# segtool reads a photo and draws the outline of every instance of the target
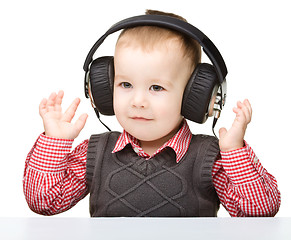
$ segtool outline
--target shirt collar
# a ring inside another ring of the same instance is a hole
[[[145,157],[143,158],[149,159],[153,157],[159,153],[167,147],[171,148],[175,151],[176,155],[176,160],[177,164],[180,161],[187,151],[192,137],[192,133],[185,119],[182,126],[176,134],[162,146],[151,156],[144,152],[142,148],[140,147],[138,139],[137,139],[124,130],[123,131],[123,132],[119,137],[112,152],[114,153],[120,151],[124,149],[126,145],[131,144],[131,145],[133,149],[140,157]]]

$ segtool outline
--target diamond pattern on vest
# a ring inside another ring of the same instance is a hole
[[[213,163],[217,158],[219,151],[217,140],[210,136],[198,135],[193,135],[188,151],[178,164],[175,162],[175,153],[171,148],[167,148],[150,160],[146,160],[136,155],[130,144],[121,151],[112,154],[112,151],[120,133],[116,132],[111,132],[91,136],[88,147],[87,156],[86,173],[86,177],[90,194],[90,215],[93,217],[132,217],[136,216],[159,217],[188,217],[199,216],[203,217],[212,216],[217,216],[217,212],[219,208],[219,201],[212,182],[212,176],[211,171]]]
[[[121,166],[117,169],[109,174],[106,180],[105,188],[114,198],[108,202],[106,212],[110,214],[109,212],[115,212],[115,205],[118,211],[122,211],[121,207],[124,207],[124,211],[128,212],[128,210],[132,211],[133,215],[140,216],[145,216],[167,205],[167,208],[172,208],[172,211],[177,212],[178,215],[185,215],[185,209],[179,204],[174,201],[184,195],[187,191],[187,183],[185,179],[168,167],[164,165],[164,161],[163,157],[151,159],[150,161],[142,159],[136,160],[136,155],[133,155],[130,162],[124,165],[120,162]],[[138,201],[138,199],[142,199],[147,201]],[[121,201],[123,206],[119,205]]]

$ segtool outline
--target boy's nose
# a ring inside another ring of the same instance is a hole
[[[132,103],[130,104],[134,107],[139,108],[146,108],[148,104],[147,97],[146,99],[146,94],[140,91],[138,91],[133,95],[132,99]]]

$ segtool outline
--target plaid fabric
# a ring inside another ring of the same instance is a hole
[[[86,140],[79,145],[71,152],[73,141],[69,140],[51,138],[41,134],[26,159],[23,181],[23,187],[26,200],[30,208],[35,212],[45,215],[53,215],[68,210],[88,194],[88,190],[86,182],[86,157],[88,145],[88,140]],[[216,161],[213,167],[212,172],[213,182],[221,203],[224,206],[231,216],[274,216],[279,209],[281,198],[276,179],[264,169],[256,155],[246,142],[245,147],[229,152],[221,152],[221,158]],[[192,135],[185,120],[182,127],[175,136],[156,151],[155,156],[166,147],[171,147],[176,153],[176,160],[178,163],[187,151]],[[120,136],[114,148],[113,152],[119,151],[124,148],[127,144],[131,144],[136,153],[150,160],[151,156],[145,153],[138,144],[137,140],[124,131]]]
[[[162,146],[151,156],[144,152],[142,148],[139,145],[139,144],[138,140],[129,134],[124,130],[117,141],[114,150],[113,148],[113,153],[116,152],[121,151],[127,144],[131,144],[136,153],[141,157],[143,157],[147,159],[149,159],[153,157],[159,153],[164,149],[168,147],[172,148],[175,151],[176,155],[176,162],[178,163],[185,154],[187,152],[189,145],[191,141],[192,135],[188,125],[186,121],[184,121],[182,126],[176,134],[168,141]]]

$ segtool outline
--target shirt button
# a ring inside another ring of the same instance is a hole
[[[133,150],[138,154],[139,153],[139,149],[136,147],[135,146]]]
[[[258,159],[256,155],[254,158],[254,163],[257,164],[258,163]]]

